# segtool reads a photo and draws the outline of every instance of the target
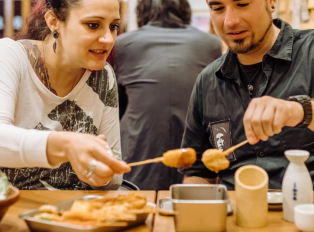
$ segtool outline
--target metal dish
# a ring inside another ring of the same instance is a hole
[[[19,215],[19,218],[24,219],[27,224],[29,228],[32,232],[73,232],[112,232],[124,230],[141,224],[145,223],[147,217],[149,213],[138,214],[136,221],[127,221],[125,225],[111,225],[98,227],[94,226],[79,226],[63,223],[33,218],[34,215],[39,214],[39,209],[32,209],[34,210],[29,210]],[[105,197],[93,195],[90,195],[71,200],[64,201],[54,205],[58,206],[61,211],[65,211],[70,209],[72,205],[75,200],[82,200],[99,199]]]
[[[171,211],[169,212],[173,211],[173,208],[172,201],[170,197],[165,197],[167,198],[162,198],[158,200],[158,202],[157,207],[164,210]],[[227,214],[228,216],[233,215],[233,207],[231,202],[228,198],[227,210]],[[165,216],[171,215],[172,217],[172,214],[167,214],[167,212],[162,212],[158,213]]]
[[[226,231],[226,222],[228,210],[228,204],[229,206],[229,213],[233,212],[233,208],[229,198],[227,190],[224,185],[199,185],[171,185],[170,190],[171,200],[174,211],[179,213],[174,217],[175,221],[176,231],[182,232],[189,231]]]

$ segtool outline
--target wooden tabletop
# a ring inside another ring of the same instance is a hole
[[[269,211],[268,216],[268,226],[264,228],[258,229],[250,229],[242,228],[237,226],[235,220],[235,214],[231,216],[228,216],[227,221],[227,231],[230,232],[288,232],[299,232],[294,223],[287,222],[283,218],[283,211]],[[153,232],[175,232],[175,226],[173,217],[166,216],[162,216],[158,214],[155,215],[154,223]],[[169,191],[159,191],[157,197],[157,202],[158,204],[158,199],[171,196]],[[229,196],[235,210],[236,207],[235,196],[235,191],[229,191]]]
[[[54,204],[61,201],[78,198],[83,196],[90,195],[97,195],[116,196],[120,194],[128,194],[128,191],[59,191],[37,190],[21,190],[20,193],[20,198],[18,202],[11,206],[6,214],[2,220],[0,226],[0,232],[30,232],[24,220],[19,219],[18,215],[28,210],[38,208],[44,204]],[[147,219],[145,224],[126,231],[131,232],[148,232],[152,231],[153,221],[153,215],[151,214]],[[147,198],[148,202],[156,203],[156,191],[139,191]]]

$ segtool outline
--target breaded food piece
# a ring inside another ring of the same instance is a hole
[[[186,168],[190,167],[195,163],[196,159],[196,153],[194,149],[190,148],[184,148],[180,149],[177,149],[168,151],[163,154],[163,161],[162,161],[166,166],[171,167],[181,167]]]
[[[68,210],[70,211],[65,211],[62,215],[63,219],[66,220],[97,220],[97,216],[96,218],[92,213],[93,212],[80,211],[76,211]]]
[[[59,210],[57,206],[51,205],[42,205],[39,209],[40,212],[43,213],[49,213],[58,215],[59,214]]]
[[[91,212],[93,208],[93,205],[89,203],[91,202],[85,201],[79,201],[77,200],[72,204],[71,211],[84,212]]]
[[[201,159],[204,164],[208,169],[217,173],[221,170],[224,170],[228,168],[230,163],[229,160],[227,160],[223,151],[218,149],[207,149],[203,154]]]
[[[35,219],[40,219],[52,221],[52,220],[55,221],[62,221],[62,217],[58,215],[51,213],[41,213],[34,216]]]

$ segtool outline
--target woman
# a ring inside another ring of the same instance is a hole
[[[101,189],[117,189],[122,181],[122,173],[130,171],[130,167],[121,161],[119,127],[117,89],[114,75],[111,66],[105,61],[115,42],[120,21],[119,0],[38,0],[29,19],[28,28],[23,36],[26,40],[15,41],[8,39],[0,39],[0,162],[1,170],[6,173],[11,183],[21,189],[87,189],[101,187]]]

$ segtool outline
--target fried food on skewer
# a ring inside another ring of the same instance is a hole
[[[135,166],[152,163],[163,162],[166,166],[173,167],[180,167],[187,168],[193,165],[196,160],[196,153],[194,149],[192,148],[184,148],[180,149],[170,150],[163,154],[163,157],[160,157],[132,163],[128,164],[130,167]]]
[[[186,168],[190,167],[195,163],[196,159],[196,153],[194,149],[190,148],[185,148],[181,149],[177,149],[168,151],[163,154],[163,161],[162,161],[166,166],[171,167],[181,167]]]
[[[204,152],[202,156],[202,161],[204,164],[208,169],[217,173],[221,170],[224,170],[228,168],[230,163],[229,160],[226,159],[226,156],[230,154],[232,152],[239,147],[244,145],[249,142],[246,140],[232,147],[225,151],[224,151],[217,149],[209,149]]]
[[[208,169],[217,173],[221,170],[227,169],[229,166],[229,160],[227,160],[223,151],[218,149],[207,149],[203,154],[201,159],[204,164]]]

